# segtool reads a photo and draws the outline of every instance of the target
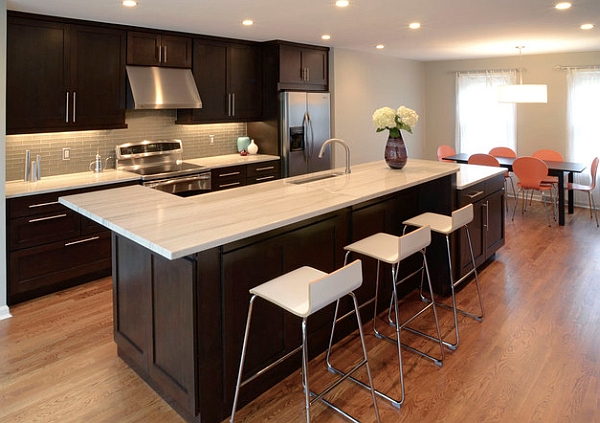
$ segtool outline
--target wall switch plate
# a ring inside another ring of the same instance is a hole
[[[62,151],[62,160],[70,160],[70,148],[63,148]]]

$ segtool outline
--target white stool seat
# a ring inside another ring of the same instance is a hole
[[[306,317],[312,313],[310,301],[309,290],[310,283],[327,275],[327,273],[321,271],[310,267],[305,266],[283,275],[251,289],[250,294],[256,295],[279,306],[291,313],[299,317]],[[329,300],[325,305],[329,304],[338,298],[334,298],[333,300]],[[351,290],[357,289],[354,286]]]
[[[427,212],[404,221],[403,224],[405,225],[418,227],[429,226],[433,232],[447,235],[464,226],[473,220],[473,205],[470,204],[462,208],[454,211],[451,216],[444,215],[436,213]]]
[[[346,250],[369,256],[389,264],[395,264],[415,253],[423,249],[430,244],[431,240],[430,231],[416,231],[407,236],[399,237],[384,233],[378,233],[353,243],[343,248]]]

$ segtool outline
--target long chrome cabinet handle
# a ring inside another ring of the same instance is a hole
[[[68,123],[69,121],[69,93],[67,90],[66,95],[66,110],[65,119],[65,123]]]
[[[31,209],[32,208],[42,207],[47,206],[59,204],[58,200],[53,202],[41,203],[29,205],[28,207]]]
[[[256,170],[257,172],[262,171],[273,170],[274,168],[274,166],[267,166],[269,167],[265,167],[257,168]]]
[[[81,240],[70,242],[64,244],[65,247],[73,245],[75,245],[92,241],[96,240],[100,238],[99,236],[94,236],[89,238]]]
[[[160,63],[162,63],[162,47],[161,45],[157,45],[156,47],[157,51],[158,61]]]
[[[230,176],[239,175],[242,173],[239,171],[235,171],[237,172],[232,172],[223,174],[219,174],[219,177],[225,177]]]
[[[163,63],[167,63],[168,59],[167,61],[167,46],[164,46],[163,61]]]
[[[62,218],[67,216],[67,214],[58,214],[60,215],[56,215],[39,218],[31,219],[27,222],[32,223],[43,221],[55,219]]]
[[[72,116],[72,122],[75,123],[76,121],[76,93],[74,90],[73,95],[73,99]]]
[[[241,182],[235,182],[233,183],[225,184],[221,184],[220,183],[219,188],[224,188],[228,187],[237,186],[241,184]]]
[[[268,176],[260,177],[256,178],[256,181],[261,181],[273,179],[276,177],[273,175]]]

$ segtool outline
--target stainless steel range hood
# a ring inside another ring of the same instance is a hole
[[[134,109],[166,109],[189,108],[202,108],[202,103],[192,73],[190,69],[137,66],[126,66],[127,75],[129,80],[128,91],[127,107]]]

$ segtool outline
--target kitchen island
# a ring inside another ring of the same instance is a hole
[[[61,203],[110,229],[113,234],[113,282],[115,339],[119,355],[133,368],[187,420],[206,423],[220,422],[229,415],[249,298],[249,288],[303,265],[309,265],[329,272],[343,265],[344,245],[378,231],[401,234],[401,221],[425,210],[449,214],[455,206],[456,173],[460,168],[454,164],[411,159],[402,171],[389,169],[383,161],[354,166],[351,173],[306,183],[303,176],[187,198],[182,198],[137,186],[63,197]],[[299,344],[300,334],[296,322],[278,309],[261,305],[256,311],[246,368],[250,374],[267,360],[283,356]],[[243,400],[249,401],[300,366],[300,357],[255,380],[244,389]],[[332,310],[330,306],[309,319],[312,355],[324,350],[328,339]],[[359,301],[373,296],[375,264],[364,261],[365,282],[357,294]],[[436,272],[444,266],[443,253],[443,243],[435,243],[428,250],[431,268]],[[367,306],[362,312],[372,313]]]

